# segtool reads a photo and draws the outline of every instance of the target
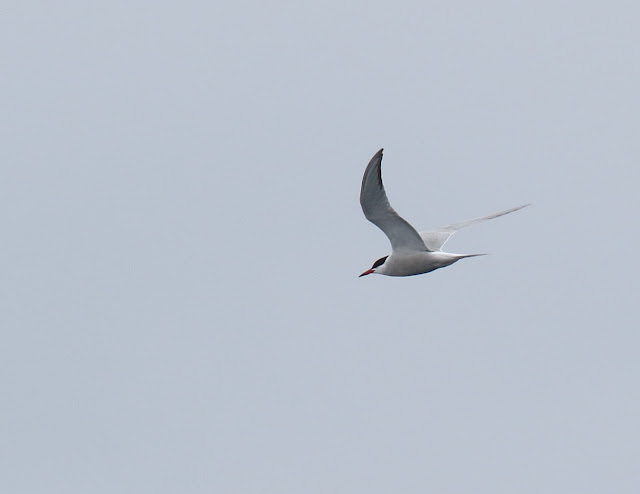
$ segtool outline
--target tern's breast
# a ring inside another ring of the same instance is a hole
[[[458,260],[458,256],[440,252],[417,252],[413,253],[395,253],[390,256],[384,264],[384,270],[380,273],[390,276],[409,276],[427,273],[440,268],[450,265]]]

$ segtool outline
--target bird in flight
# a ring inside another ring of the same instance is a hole
[[[390,241],[392,249],[392,253],[377,260],[371,268],[362,273],[360,277],[375,273],[390,276],[409,276],[427,273],[450,265],[464,258],[480,256],[486,254],[455,254],[443,252],[442,248],[447,241],[457,230],[475,223],[492,219],[517,211],[530,204],[526,204],[490,215],[442,227],[432,231],[419,233],[390,206],[382,181],[381,168],[383,149],[380,149],[373,157],[365,170],[361,187],[360,202],[365,217],[383,231]]]

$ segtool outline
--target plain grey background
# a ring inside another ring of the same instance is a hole
[[[2,145],[0,149],[1,430],[0,489],[3,493],[570,493],[640,493],[638,274],[640,11],[635,2],[561,1],[351,2],[35,1],[7,2],[2,11]],[[363,217],[358,202],[361,175],[369,158],[384,146],[383,174],[392,205],[420,230],[532,202],[531,208],[460,232],[446,245],[449,251],[492,253],[427,275],[403,279],[356,276],[389,251],[388,239]]]

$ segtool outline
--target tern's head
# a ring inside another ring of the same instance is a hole
[[[379,268],[381,268],[384,264],[388,257],[389,256],[384,256],[376,261],[373,265],[371,269],[369,269],[363,273],[358,277],[360,277],[371,274],[377,272]]]

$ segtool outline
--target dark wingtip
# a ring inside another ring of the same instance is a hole
[[[373,180],[373,176],[377,175],[377,181],[379,186],[382,186],[381,169],[383,147],[378,152],[373,155],[367,166],[363,175],[361,190],[360,200],[362,206],[362,199],[366,184],[370,176]]]

